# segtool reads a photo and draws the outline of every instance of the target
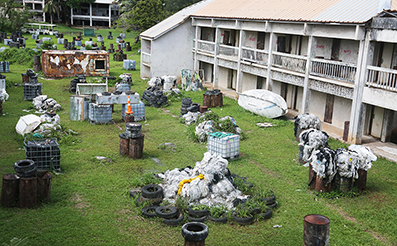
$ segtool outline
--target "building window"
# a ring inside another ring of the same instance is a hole
[[[96,60],[95,63],[95,69],[98,70],[104,70],[105,68],[105,60]]]

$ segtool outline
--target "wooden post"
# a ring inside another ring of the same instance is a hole
[[[19,186],[19,181],[18,177],[14,174],[6,174],[4,175],[3,176],[2,186],[1,197],[1,205],[4,207],[11,207],[16,206],[17,202]]]
[[[141,159],[143,154],[144,140],[144,134],[141,134],[141,136],[137,138],[131,138],[129,141],[129,158],[136,159]]]
[[[362,169],[359,169],[358,172],[359,178],[355,180],[354,185],[356,187],[361,191],[366,190],[367,173],[368,172]]]
[[[126,113],[124,117],[125,123],[134,122],[134,115],[132,114],[128,114]]]
[[[316,175],[313,170],[312,167],[311,163],[310,165],[309,163],[309,180],[308,185],[309,185],[311,189],[315,189],[316,185]]]
[[[36,206],[37,204],[37,177],[31,177],[29,178],[20,178],[19,187],[19,207],[22,208],[31,208]]]
[[[50,201],[50,197],[52,180],[52,176],[50,173],[46,172],[43,176],[38,178],[37,181],[37,196],[39,201],[48,202]]]
[[[120,156],[129,155],[129,141],[128,137],[125,136],[125,133],[121,133],[123,134],[119,134],[120,140],[119,148],[119,152]]]
[[[215,107],[217,106],[222,107],[223,105],[223,94],[220,92],[219,94],[215,96],[214,101]]]
[[[200,106],[199,110],[201,114],[202,113],[203,113],[207,111],[208,110],[208,106]]]
[[[316,191],[323,192],[330,192],[331,188],[331,184],[329,184],[325,185],[323,179],[318,175],[316,175],[315,188]]]
[[[330,222],[329,218],[328,218],[324,216],[315,214],[311,214],[304,217],[304,226],[303,245],[306,246],[327,246],[329,242],[329,228]]]

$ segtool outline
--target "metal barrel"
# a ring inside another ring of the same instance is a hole
[[[304,218],[304,226],[303,245],[306,246],[327,246],[329,242],[329,234],[330,222],[329,218],[326,217],[321,215],[313,214],[309,214],[311,215],[306,215]]]

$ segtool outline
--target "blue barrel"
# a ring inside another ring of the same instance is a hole
[[[82,45],[82,41],[75,41],[75,46],[81,46]]]
[[[136,61],[134,60],[123,60],[123,69],[130,70],[136,70]]]

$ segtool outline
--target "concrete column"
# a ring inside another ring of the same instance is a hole
[[[199,68],[199,62],[197,57],[198,45],[198,40],[200,39],[200,35],[201,29],[199,26],[196,26],[195,31],[195,35],[194,50],[195,48],[194,57],[194,62],[193,67],[194,65],[194,70],[198,70]]]
[[[363,92],[367,78],[366,79],[367,69],[367,65],[372,61],[373,53],[373,46],[370,42],[370,32],[366,32],[365,40],[360,40],[359,52],[357,64],[357,70],[354,84],[354,88],[352,104],[350,119],[348,142],[355,144],[361,144],[361,142],[364,126],[364,121],[365,115],[364,110],[365,106],[362,101],[363,97]]]
[[[382,129],[381,134],[381,142],[388,142],[391,140],[392,130],[393,130],[392,127],[394,115],[394,110],[384,109],[384,113]]]
[[[109,6],[109,27],[111,27],[111,3]]]
[[[219,47],[221,35],[220,34],[220,30],[217,26],[216,28],[215,37],[215,48],[214,63],[214,67],[213,71],[214,75],[214,88],[218,88],[218,82],[219,72],[219,68],[217,59],[219,51]]]
[[[73,25],[73,8],[71,8],[71,25]]]
[[[242,51],[242,48],[245,44],[246,37],[246,33],[244,30],[240,30],[239,46],[238,61],[237,72],[236,91],[241,93],[242,91],[243,75],[244,75],[242,71],[241,70]]]
[[[46,17],[45,19],[46,16],[44,10],[43,13],[43,22],[46,22]],[[45,1],[43,0],[42,5],[42,10],[43,10],[45,5]],[[34,2],[33,5],[35,5]]]
[[[90,2],[90,26],[92,26],[92,5]]]
[[[299,113],[309,113],[310,101],[311,96],[311,92],[309,88],[309,78],[311,70],[312,64],[311,60],[315,57],[316,45],[317,41],[315,37],[310,35],[308,45],[308,50],[306,64],[303,93],[302,98],[302,103],[300,111],[302,111]]]
[[[277,36],[272,32],[271,31],[270,35],[268,53],[268,60],[267,67],[266,86],[266,90],[272,91],[272,88],[273,82],[271,78],[271,70],[273,59],[273,51],[276,50],[277,38]]]

